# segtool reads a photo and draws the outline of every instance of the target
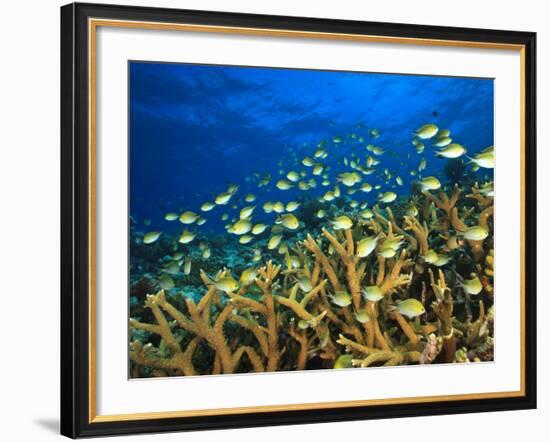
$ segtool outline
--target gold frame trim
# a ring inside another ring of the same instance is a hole
[[[525,78],[525,45],[481,42],[366,35],[256,28],[119,20],[90,18],[88,22],[89,48],[88,66],[89,106],[89,230],[89,359],[89,404],[88,423],[96,423],[225,415],[234,415],[263,412],[318,410],[335,408],[424,403],[431,402],[509,398],[525,396],[525,258],[525,126],[526,85]],[[512,391],[379,399],[241,407],[227,408],[103,415],[96,414],[96,286],[95,282],[96,268],[96,192],[96,40],[97,30],[100,26],[107,27],[196,32],[317,39],[379,43],[420,45],[520,51],[520,151],[520,177],[521,201],[520,252],[521,256],[520,273],[521,282],[520,297],[520,390]]]

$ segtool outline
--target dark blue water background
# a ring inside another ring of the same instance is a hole
[[[394,190],[400,195],[409,194],[411,181],[418,179],[409,174],[424,157],[428,165],[422,176],[435,175],[445,184],[444,166],[448,160],[436,158],[428,141],[423,155],[417,154],[411,142],[413,132],[423,124],[432,123],[451,130],[453,141],[464,145],[472,155],[493,144],[493,79],[482,79],[304,70],[132,62],[129,66],[130,90],[130,214],[138,226],[151,222],[144,230],[180,231],[183,226],[177,222],[169,223],[163,219],[166,212],[190,210],[200,213],[200,205],[224,191],[230,182],[241,186],[229,205],[218,207],[204,215],[208,220],[199,231],[223,231],[222,212],[235,217],[244,205],[257,205],[253,222],[273,221],[275,214],[265,215],[260,205],[267,200],[286,202],[295,199],[318,196],[334,187],[320,187],[304,192],[297,189],[282,191],[274,187],[281,171],[308,169],[299,163],[304,156],[313,154],[319,141],[354,133],[365,138],[364,144],[347,141],[322,162],[331,167],[331,181],[336,184],[335,175],[348,169],[342,163],[342,158],[355,151],[363,160],[369,154],[364,145],[371,143],[387,150],[378,169],[388,168],[394,177],[400,174],[405,186],[395,188],[395,178],[388,185],[374,175],[363,177],[370,185],[383,184],[381,191]],[[269,186],[258,188],[253,173],[270,173],[273,177]],[[373,203],[379,191],[368,193],[358,192],[350,198]],[[253,204],[240,200],[249,192],[259,197]],[[380,130],[380,138],[372,139],[367,133],[372,127]],[[480,180],[492,174],[492,170],[481,169]],[[239,209],[230,209],[232,203],[238,203]],[[306,180],[312,177],[310,168]]]

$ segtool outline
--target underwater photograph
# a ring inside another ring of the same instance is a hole
[[[369,367],[491,362],[494,358],[494,79],[401,74],[131,61],[128,65],[129,91],[129,378],[144,378],[306,370],[359,369]]]

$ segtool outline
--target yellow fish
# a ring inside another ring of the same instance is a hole
[[[370,319],[367,309],[362,309],[360,310],[359,310],[354,313],[354,317],[355,317],[357,321],[363,324],[367,323],[371,320]]]
[[[258,187],[266,186],[269,183],[271,179],[271,175],[269,174],[265,174],[267,175],[264,175],[260,181],[259,180]]]
[[[289,171],[286,176],[288,180],[292,182],[296,182],[299,181],[300,177],[300,176],[297,172],[293,171]]]
[[[284,242],[280,244],[278,248],[278,253],[281,254],[286,254],[288,251],[288,245]],[[290,264],[288,264],[288,265],[290,269]]]
[[[344,172],[346,173],[341,173],[338,178],[338,180],[344,184],[346,186],[351,187],[355,185],[357,183],[361,181],[361,178],[357,173],[353,172]]]
[[[365,209],[358,213],[358,215],[363,219],[366,220],[371,219],[374,215],[374,213],[369,209]]]
[[[268,249],[272,250],[276,249],[279,245],[282,239],[282,235],[273,235],[269,240],[267,245]]]
[[[389,203],[393,202],[397,198],[397,194],[393,192],[389,191],[387,192],[385,192],[378,195],[378,200],[384,203]]]
[[[256,206],[249,206],[241,209],[240,214],[240,219],[248,219],[252,214]]]
[[[227,187],[227,192],[233,194],[238,190],[239,186],[235,184],[229,184],[228,189]]]
[[[336,291],[334,295],[330,295],[332,302],[337,305],[341,307],[346,307],[350,305],[352,301],[351,296],[350,294],[344,291]]]
[[[387,248],[395,250],[398,250],[401,245],[402,243],[403,245],[403,236],[397,236],[391,239],[387,238],[386,238],[380,247],[383,249],[387,249]]]
[[[205,212],[208,211],[212,210],[215,206],[215,204],[211,202],[206,202],[201,205],[201,210]]]
[[[171,213],[167,213],[164,218],[167,221],[173,221],[177,219],[178,219],[178,214],[170,212]]]
[[[482,195],[490,197],[494,197],[494,183],[492,182],[488,182],[481,186],[481,187],[479,190]]]
[[[219,290],[227,293],[228,292],[232,292],[238,289],[239,287],[238,283],[235,279],[230,276],[226,276],[221,278],[214,283],[215,287]]]
[[[253,236],[246,234],[239,237],[239,243],[244,245],[249,243],[253,240]]]
[[[324,168],[322,164],[316,164],[313,169],[312,173],[314,174],[312,175],[321,175],[323,171]]]
[[[425,145],[423,143],[419,143],[416,147],[415,149],[416,149],[417,154],[421,154],[423,153],[425,149]]]
[[[195,222],[199,217],[200,216],[191,211],[187,211],[183,213],[179,216],[179,221],[184,224],[191,224]]]
[[[307,190],[309,189],[309,185],[308,183],[304,181],[300,181],[298,184],[299,189],[303,191]]]
[[[192,242],[196,235],[196,233],[195,232],[191,232],[187,230],[183,230],[185,231],[180,235],[178,242],[180,243],[185,244]]]
[[[369,256],[373,252],[376,247],[378,240],[378,236],[369,236],[362,239],[357,243],[356,252],[356,256],[363,258]]]
[[[295,201],[291,201],[287,203],[286,207],[286,211],[288,212],[292,212],[296,210],[300,205],[300,203]]]
[[[364,183],[360,186],[360,190],[363,192],[371,192],[373,188],[374,187],[370,184],[368,183]]]
[[[468,280],[464,280],[464,281],[461,285],[468,294],[472,295],[476,295],[480,293],[483,288],[482,284],[478,276],[474,274],[472,274],[473,278]]]
[[[421,185],[422,190],[436,190],[440,188],[441,184],[439,180],[436,177],[430,176],[419,181],[420,187]]]
[[[288,249],[287,247],[284,253],[285,253],[285,261],[288,269],[290,270],[295,269],[300,267],[300,262],[297,256],[290,256],[288,253]]]
[[[268,201],[263,204],[263,209],[265,213],[270,213],[273,211],[274,203],[270,201]]]
[[[277,181],[276,185],[278,189],[283,190],[287,190],[292,188],[293,186],[293,184],[285,179],[280,179],[282,180]]]
[[[426,312],[423,304],[419,301],[413,298],[410,298],[402,301],[398,301],[396,308],[401,314],[409,318],[413,318],[421,315]]]
[[[231,233],[238,235],[243,235],[249,232],[252,228],[252,224],[249,220],[245,219],[241,219],[231,226],[228,231]]]
[[[216,204],[219,205],[226,205],[229,201],[233,195],[233,193],[229,192],[223,192],[216,196],[215,201]]]
[[[299,286],[302,291],[307,292],[311,291],[312,289],[311,280],[306,276],[302,276],[299,280]]]
[[[367,286],[363,288],[362,293],[363,297],[367,300],[369,301],[376,302],[382,299],[384,296],[381,290],[378,286],[374,285],[370,286]]]
[[[292,214],[290,213],[286,213],[278,218],[277,223],[281,224],[285,227],[291,230],[296,230],[299,226],[299,222],[297,218]]]
[[[191,271],[192,261],[189,255],[185,258],[184,265],[184,273],[185,275],[189,275]]]
[[[332,221],[332,225],[335,230],[342,230],[351,228],[353,226],[353,222],[350,218],[345,215],[343,215],[336,218]]]
[[[314,165],[314,161],[310,157],[306,157],[302,160],[302,164],[307,167],[310,167]]]
[[[435,124],[427,124],[417,129],[417,131],[413,134],[417,137],[421,139],[429,139],[433,137],[437,134],[439,129],[438,128]]]
[[[169,290],[175,287],[175,285],[174,281],[171,277],[167,275],[164,275],[159,278],[159,283],[160,287],[164,290]]]
[[[245,201],[247,202],[251,202],[255,201],[256,197],[256,196],[250,193],[245,196]]]
[[[426,161],[423,157],[420,161],[418,168],[418,170],[419,172],[423,171],[426,167]]]
[[[487,229],[481,226],[474,226],[467,228],[464,232],[460,233],[464,236],[465,239],[478,241],[483,240],[487,237],[489,233]]]
[[[171,262],[167,263],[161,271],[170,274],[175,275],[179,273],[179,266],[178,262],[174,261],[169,261]]]
[[[439,136],[435,141],[433,145],[436,147],[443,147],[447,146],[452,143],[452,139],[451,138],[447,136],[443,137]]]
[[[370,168],[379,164],[380,164],[380,161],[369,155],[367,158],[366,163],[367,167]]]
[[[279,202],[274,203],[273,207],[273,211],[274,211],[277,213],[281,213],[285,211],[285,207],[283,203],[279,201]]]
[[[474,157],[469,159],[478,166],[484,168],[494,168],[495,162],[494,155],[494,151],[490,150],[492,151],[483,152],[478,154]]]
[[[158,240],[162,233],[157,231],[152,231],[147,233],[146,233],[143,238],[143,243],[146,244],[151,244]]]
[[[265,224],[260,224],[257,224],[252,227],[252,234],[257,235],[258,235],[264,232],[268,226]]]
[[[253,254],[252,260],[253,262],[257,262],[261,260],[261,250],[257,249],[254,250],[254,256]]]
[[[387,248],[381,248],[378,253],[381,256],[385,258],[390,258],[394,257],[396,253],[396,249],[394,249],[390,247],[385,247]]]
[[[202,253],[202,257],[203,259],[207,259],[210,258],[211,254],[211,249],[207,247],[207,248],[204,249]]]
[[[181,260],[184,256],[184,253],[182,252],[177,252],[179,253],[175,253],[172,257],[173,260],[177,261]]]
[[[313,158],[322,158],[326,157],[327,153],[326,150],[322,149],[319,149],[315,151],[313,156],[315,157]]]
[[[457,158],[466,153],[466,149],[461,145],[456,143],[451,143],[442,149],[436,152],[436,155],[439,156],[447,158]]]
[[[412,205],[405,210],[408,216],[416,217],[418,214],[418,210],[416,206]]]
[[[441,254],[438,254],[437,258],[433,263],[435,266],[440,267],[444,266],[445,265],[449,262],[451,258],[449,256]]]
[[[432,264],[436,262],[438,258],[438,254],[432,249],[430,249],[423,257],[423,258],[427,263]]]
[[[354,357],[353,355],[349,354],[345,354],[338,357],[338,358],[335,362],[333,368],[336,369],[343,369],[352,368],[353,366],[352,361]]]

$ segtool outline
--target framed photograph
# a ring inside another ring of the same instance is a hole
[[[536,250],[535,33],[89,4],[72,4],[61,7],[61,83],[62,215],[61,432],[70,437],[225,428],[536,408]]]

